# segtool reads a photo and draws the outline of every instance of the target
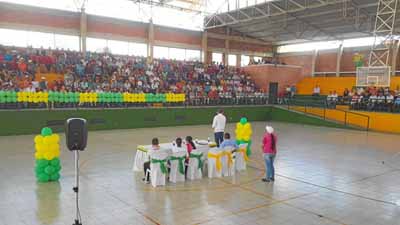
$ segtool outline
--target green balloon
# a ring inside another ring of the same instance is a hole
[[[38,181],[41,182],[48,182],[50,178],[50,176],[49,175],[45,173],[42,173],[38,175]]]
[[[60,178],[60,174],[59,173],[55,173],[51,175],[50,178],[51,181],[58,181]]]
[[[58,172],[60,171],[62,167],[60,166],[62,165],[59,165],[55,166],[55,171]]]
[[[240,119],[240,123],[242,124],[246,124],[247,122],[247,118],[243,117]]]
[[[56,166],[60,165],[60,161],[59,158],[55,158],[50,161],[50,165],[55,166]]]
[[[36,166],[35,168],[35,172],[38,176],[38,174],[44,173],[44,168],[46,167],[40,167]]]
[[[44,171],[45,171],[46,174],[51,175],[55,172],[56,172],[55,168],[54,167],[49,165],[49,166],[46,167]]]
[[[41,134],[43,136],[48,136],[52,135],[52,129],[48,127],[44,127],[43,129],[42,127]]]
[[[39,167],[43,168],[49,165],[49,161],[44,159],[40,159],[36,160],[36,166]]]

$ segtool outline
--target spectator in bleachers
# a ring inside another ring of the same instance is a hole
[[[390,91],[389,92],[387,96],[386,95],[386,100],[387,110],[391,112],[393,111],[394,103],[394,99],[395,101],[394,97]]]
[[[320,94],[320,89],[319,85],[316,85],[313,90],[313,94],[311,95],[315,96],[319,96]]]
[[[336,105],[338,101],[338,96],[336,92],[337,91],[330,91],[329,95],[327,97],[327,107],[330,108],[336,108]]]
[[[353,109],[360,109],[360,104],[362,100],[362,96],[357,93],[355,93],[352,97],[351,101],[350,102],[350,108]]]
[[[296,93],[297,92],[296,87],[297,86],[293,85],[290,87],[291,97],[292,99]]]
[[[376,92],[372,92],[369,98],[368,99],[367,108],[369,111],[373,111],[376,107],[377,105],[378,95],[377,97]]]

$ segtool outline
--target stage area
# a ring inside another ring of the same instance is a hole
[[[400,171],[399,136],[395,135],[349,130],[271,122],[278,134],[278,154],[276,162],[276,182],[267,184],[260,181],[264,174],[264,167],[260,151],[261,138],[266,124],[262,122],[253,122],[253,153],[248,170],[233,177],[214,179],[203,178],[199,181],[182,183],[177,185],[169,184],[165,187],[153,188],[149,185],[142,183],[142,173],[132,173],[132,165],[137,144],[150,144],[151,137],[158,137],[161,142],[171,141],[177,136],[191,135],[200,139],[205,139],[213,134],[209,125],[162,128],[152,128],[128,130],[115,130],[90,132],[87,151],[83,152],[80,159],[81,171],[81,212],[84,225],[182,224],[213,224],[218,225],[233,224],[254,225],[259,224],[302,225],[321,224],[398,225],[400,220]],[[61,142],[62,177],[59,183],[37,183],[34,174],[34,156],[33,135],[0,137],[0,225],[72,224],[74,216],[74,195],[72,189],[74,179],[73,154],[66,150],[63,135]],[[233,133],[235,124],[230,124],[228,130]]]

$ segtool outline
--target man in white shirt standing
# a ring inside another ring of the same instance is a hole
[[[218,147],[222,143],[224,134],[224,130],[226,125],[226,117],[224,116],[224,112],[221,108],[218,112],[218,114],[214,117],[212,127],[214,129],[214,133],[215,141]]]

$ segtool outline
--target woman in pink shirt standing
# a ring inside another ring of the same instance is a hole
[[[262,148],[265,162],[266,170],[266,178],[261,179],[263,182],[267,182],[274,181],[275,170],[274,167],[274,160],[277,152],[276,148],[277,144],[277,137],[274,132],[274,129],[270,126],[266,126],[266,132],[264,135],[262,144]]]

